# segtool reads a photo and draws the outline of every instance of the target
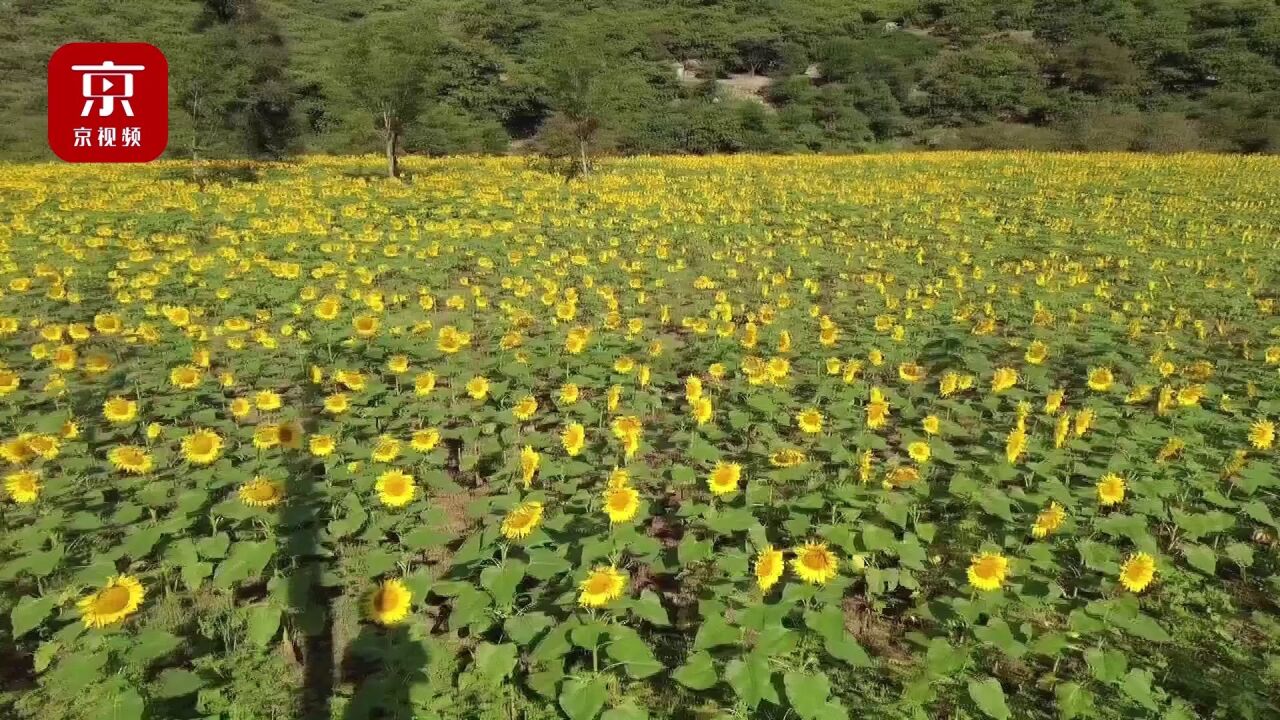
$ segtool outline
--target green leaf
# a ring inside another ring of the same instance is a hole
[[[1084,658],[1094,677],[1104,683],[1113,683],[1119,681],[1124,674],[1128,667],[1128,659],[1122,652],[1115,650],[1104,651],[1097,648],[1090,648],[1084,652]]]
[[[632,605],[632,610],[638,616],[656,626],[662,627],[670,625],[669,616],[656,593],[646,588]]]
[[[735,628],[731,626],[720,615],[712,615],[704,619],[695,637],[693,650],[702,650],[724,645],[737,644],[741,638],[741,633]]]
[[[197,673],[182,669],[169,668],[161,672],[154,683],[153,696],[159,698],[176,698],[195,692],[205,685],[205,681]]]
[[[497,606],[509,606],[514,599],[517,588],[524,577],[526,566],[521,560],[509,559],[499,566],[491,566],[482,571],[480,581],[482,586],[489,590]]]
[[[1081,716],[1087,716],[1091,712],[1093,705],[1093,694],[1079,683],[1068,682],[1058,685],[1055,689],[1055,694],[1059,716],[1063,720],[1069,720]]]
[[[45,596],[40,598],[22,597],[10,612],[13,638],[18,638],[42,624],[56,605],[56,598],[51,596]]]
[[[772,682],[772,673],[767,658],[753,653],[741,658],[735,658],[728,663],[725,670],[725,678],[749,709],[754,710],[762,700],[767,700],[775,704],[781,704]]]
[[[648,720],[649,716],[646,711],[638,707],[629,701],[624,704],[607,711],[601,716],[601,720]]]
[[[226,559],[219,564],[214,575],[214,586],[227,591],[243,581],[255,578],[260,575],[275,552],[275,543],[269,542],[240,541],[233,545]]]
[[[121,549],[125,556],[135,560],[145,558],[162,536],[162,529],[156,525],[139,529],[133,529],[122,544]]]
[[[607,654],[616,661],[624,664],[628,675],[634,678],[645,678],[658,672],[665,667],[656,659],[651,650],[634,630],[629,628],[615,627],[610,630],[611,641],[606,647]]]
[[[710,541],[700,541],[691,533],[684,536],[677,548],[677,558],[681,566],[687,566],[710,557],[713,545]]]
[[[1213,576],[1216,572],[1216,556],[1214,550],[1208,546],[1197,544],[1184,544],[1181,549],[1189,564],[1196,569],[1207,575]]]
[[[161,630],[147,629],[137,635],[126,656],[128,662],[132,665],[145,666],[157,659],[169,654],[178,648],[182,642],[177,636]]]
[[[517,646],[509,643],[499,645],[483,642],[477,647],[475,653],[475,670],[489,685],[495,686],[510,674],[517,662]]]
[[[821,673],[810,673],[793,670],[784,674],[784,682],[787,698],[797,715],[804,720],[817,720],[823,715],[830,691],[830,683],[826,675]]]
[[[607,699],[607,689],[603,680],[596,677],[588,678],[574,678],[565,682],[559,697],[559,704],[570,720],[592,720],[599,714]]]
[[[546,662],[563,656],[573,647],[568,637],[571,626],[566,623],[552,628],[535,647],[530,656],[531,661],[537,663]]]
[[[260,647],[266,647],[275,636],[279,628],[282,614],[280,608],[270,605],[259,605],[250,609],[248,615],[248,627],[247,634],[250,642]]]
[[[856,667],[866,667],[873,664],[866,652],[844,628],[843,616],[836,607],[827,606],[818,611],[809,610],[805,612],[804,619],[807,627],[823,638],[825,652]]]
[[[565,559],[549,549],[537,549],[529,551],[529,561],[526,571],[529,576],[539,580],[548,580],[570,569],[572,565]]]
[[[1158,710],[1151,688],[1151,673],[1135,668],[1126,675],[1121,687],[1125,694],[1150,710]]]
[[[993,678],[988,678],[984,680],[970,680],[968,687],[969,696],[984,714],[996,720],[1007,720],[1010,716],[1003,689],[999,682]]]
[[[549,616],[541,612],[533,612],[519,615],[514,615],[507,617],[504,623],[504,631],[520,646],[528,645],[543,630],[553,622]]]
[[[1254,554],[1252,548],[1245,544],[1238,542],[1234,542],[1227,546],[1224,551],[1227,557],[1237,564],[1240,568],[1248,568],[1253,564],[1254,558]]]
[[[679,683],[694,690],[705,690],[715,685],[718,681],[713,661],[710,654],[704,651],[699,651],[691,654],[684,665],[678,666],[671,675]]]
[[[143,717],[145,706],[144,701],[137,691],[131,688],[127,688],[103,700],[97,707],[93,717],[103,720],[139,720]]]
[[[1148,641],[1160,643],[1169,642],[1172,638],[1163,627],[1159,625],[1155,619],[1145,614],[1140,614],[1133,618],[1123,619],[1119,617],[1115,618],[1115,623],[1131,634]]]

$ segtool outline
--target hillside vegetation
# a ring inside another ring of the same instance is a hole
[[[574,142],[589,127],[592,148],[625,153],[855,151],[885,147],[1005,147],[1171,151],[1195,149],[1266,153],[1280,148],[1280,11],[1272,0],[846,0],[597,0],[129,0],[16,0],[0,4],[0,155],[12,158],[48,158],[44,135],[44,64],[55,47],[72,40],[144,40],[158,45],[170,57],[173,126],[169,151],[172,156],[277,156],[300,151],[343,152],[379,150],[386,139],[378,104],[390,94],[414,101],[395,139],[405,151],[437,154],[509,151],[513,143],[551,151]]]

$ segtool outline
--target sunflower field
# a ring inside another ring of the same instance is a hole
[[[592,177],[568,182],[521,158],[408,160],[406,182],[380,180],[378,158],[322,158],[265,165],[0,166],[0,717],[49,719],[290,718],[695,719],[1280,718],[1280,442],[1280,159],[1247,157],[943,153],[845,157],[634,158],[606,161]]]

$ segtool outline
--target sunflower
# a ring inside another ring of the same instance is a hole
[[[741,475],[741,465],[734,463],[728,463],[720,462],[711,472],[707,480],[710,491],[717,496],[730,494],[737,491]]]
[[[901,465],[892,469],[886,476],[885,480],[882,484],[885,489],[909,487],[917,482],[920,478],[920,474],[917,468],[905,465]]]
[[[615,467],[611,472],[607,480],[606,487],[611,488],[626,487],[630,487],[630,476],[628,471],[623,468]]]
[[[562,404],[569,405],[575,404],[580,399],[580,389],[578,385],[571,383],[567,383],[561,386],[558,396],[558,402]]]
[[[280,444],[280,425],[273,423],[263,423],[258,425],[255,429],[252,442],[255,448],[261,450],[273,448]]]
[[[1083,408],[1075,415],[1073,431],[1076,437],[1082,437],[1092,427],[1092,423],[1095,416],[1095,411],[1091,408]]]
[[[611,413],[616,411],[620,402],[622,390],[621,385],[613,384],[608,390],[606,394],[606,410]]]
[[[814,584],[824,584],[831,580],[837,574],[839,563],[834,553],[830,551],[825,543],[810,542],[795,549],[795,556],[791,562],[792,569],[802,580]]]
[[[300,447],[303,435],[303,431],[301,425],[296,421],[279,424],[277,428],[277,434],[279,445],[284,448],[291,449],[296,449]]]
[[[639,493],[630,486],[607,488],[603,497],[604,509],[609,518],[611,523],[615,524],[627,522],[634,518],[639,508]]]
[[[184,365],[172,369],[169,376],[171,384],[180,389],[188,390],[198,387],[203,378],[203,371],[199,368],[193,365]]]
[[[335,393],[328,396],[324,399],[323,404],[325,411],[333,415],[341,414],[347,411],[350,407],[349,396],[344,393]]]
[[[714,411],[713,404],[710,398],[700,396],[690,402],[690,412],[695,421],[699,426],[704,425],[712,420],[714,416]]]
[[[364,338],[369,338],[376,334],[379,328],[379,319],[371,315],[360,315],[353,318],[352,323],[353,329],[357,336]]]
[[[1044,412],[1050,415],[1054,415],[1058,413],[1065,396],[1065,391],[1061,389],[1056,389],[1047,394],[1044,406]]]
[[[341,309],[341,304],[339,299],[332,295],[326,295],[317,303],[313,311],[316,318],[323,320],[330,321],[336,318]]]
[[[1272,447],[1276,434],[1275,425],[1271,420],[1264,419],[1254,422],[1250,427],[1248,438],[1250,443],[1256,450],[1268,450]]]
[[[692,403],[702,397],[703,393],[703,385],[701,379],[696,376],[688,376],[685,381],[685,396],[687,402]]]
[[[1098,367],[1089,369],[1087,381],[1088,386],[1093,390],[1099,392],[1103,392],[1109,389],[1112,385],[1114,381],[1114,375],[1112,371],[1109,367]]]
[[[434,372],[424,372],[418,374],[414,380],[414,391],[416,396],[428,396],[434,389],[436,385],[436,376]]]
[[[153,467],[153,459],[142,447],[127,445],[114,447],[108,453],[108,460],[117,470],[133,474],[144,474],[151,471]]]
[[[775,549],[772,545],[767,545],[756,554],[754,565],[754,573],[757,585],[762,592],[767,592],[781,577],[784,571],[784,559],[783,552]]]
[[[1036,365],[1041,365],[1048,356],[1048,346],[1043,342],[1036,340],[1029,345],[1024,357],[1029,364]]]
[[[103,404],[103,416],[109,421],[113,423],[122,423],[129,422],[137,417],[137,402],[120,396],[112,396]]]
[[[245,504],[254,507],[271,507],[279,503],[284,495],[284,487],[279,483],[256,475],[254,480],[241,486],[238,490],[238,496]]]
[[[0,369],[0,396],[8,395],[16,389],[22,384],[22,378],[19,378],[17,373],[15,373],[11,370]]]
[[[582,424],[578,423],[570,423],[561,434],[561,443],[567,454],[572,457],[580,454],[585,445],[585,430]]]
[[[409,367],[409,359],[406,355],[398,354],[390,357],[387,362],[387,367],[388,371],[394,374],[401,374],[407,372]]]
[[[922,428],[927,435],[939,435],[941,428],[941,423],[940,418],[936,415],[931,414],[922,419]]]
[[[257,409],[264,411],[273,411],[279,409],[282,405],[282,400],[279,394],[273,391],[267,390],[258,392],[255,396],[254,403]]]
[[[924,367],[913,362],[903,363],[898,365],[898,374],[901,380],[910,383],[918,383],[925,379],[926,372]]]
[[[874,430],[884,426],[888,418],[890,406],[881,389],[877,387],[872,387],[871,392],[870,400],[866,408],[866,421],[867,427]]]
[[[822,431],[824,420],[822,413],[815,408],[807,408],[796,415],[795,418],[797,424],[802,431],[808,434],[816,434]]]
[[[1026,431],[1018,426],[1007,435],[1005,452],[1008,463],[1012,465],[1017,463],[1019,459],[1024,453],[1028,443]]]
[[[1156,568],[1154,557],[1144,552],[1140,552],[1129,556],[1121,567],[1120,576],[1120,581],[1125,588],[1134,593],[1141,593],[1154,579]]]
[[[409,612],[412,598],[410,591],[404,583],[397,579],[385,580],[367,595],[364,608],[368,619],[385,626],[393,625],[403,621]]]
[[[613,566],[596,566],[580,584],[579,604],[584,607],[593,608],[603,607],[613,600],[621,596],[626,586],[626,577]]]
[[[521,480],[525,488],[530,487],[540,465],[541,455],[529,445],[525,445],[521,451],[519,459],[521,471]]]
[[[840,375],[843,368],[843,361],[839,358],[831,357],[826,359],[825,364],[825,370],[828,375]]]
[[[236,398],[231,401],[229,409],[233,417],[237,419],[243,418],[251,412],[252,408],[252,404],[245,398]]]
[[[388,463],[397,458],[400,453],[401,447],[401,442],[397,439],[386,434],[378,436],[371,452],[370,456],[375,462]]]
[[[27,436],[27,448],[43,459],[47,460],[51,460],[58,456],[58,453],[61,447],[61,439],[55,436],[45,436],[45,434],[32,435],[34,436]]]
[[[440,432],[433,428],[415,430],[411,436],[410,445],[414,451],[426,453],[429,452],[435,448],[440,439]]]
[[[187,461],[196,465],[207,465],[214,462],[219,457],[223,443],[222,439],[217,433],[207,429],[198,429],[187,435],[182,439],[181,446],[182,452]]]
[[[455,327],[451,325],[447,325],[440,328],[437,338],[437,348],[442,352],[449,354],[453,354],[458,352],[471,343],[471,334],[459,330]]]
[[[413,476],[397,469],[391,469],[380,474],[376,480],[375,487],[380,501],[385,505],[391,507],[401,507],[409,503],[414,497],[416,488]]]
[[[1009,389],[1017,384],[1019,377],[1015,369],[1007,367],[1002,367],[995,370],[992,382],[992,392],[999,393]]]
[[[25,504],[35,502],[38,498],[40,490],[39,476],[36,472],[25,470],[12,473],[5,476],[5,488],[12,499],[19,504]]]
[[[465,384],[466,393],[475,400],[484,400],[488,394],[490,386],[489,381],[484,376],[475,376]]]
[[[119,622],[138,610],[145,597],[145,591],[138,579],[131,576],[123,575],[110,578],[101,589],[82,599],[78,603],[84,624],[90,628],[100,628]]]
[[[501,525],[501,532],[507,539],[523,539],[529,536],[541,521],[543,510],[542,503],[535,501],[529,501],[516,506],[510,510],[504,518]]]
[[[1008,569],[1008,560],[1002,554],[986,552],[973,557],[967,571],[967,576],[970,584],[977,589],[987,591],[997,590],[1003,585]]]
[[[367,383],[365,375],[359,371],[345,370],[336,370],[333,376],[334,381],[348,390],[358,392],[364,389]]]
[[[908,455],[916,462],[922,464],[928,461],[931,456],[931,447],[927,441],[915,441],[908,444]]]
[[[776,451],[770,455],[770,463],[777,467],[791,467],[806,462],[807,458],[803,452],[793,448],[787,448]]]
[[[535,398],[531,395],[526,395],[519,400],[512,410],[513,416],[520,421],[525,421],[531,419],[537,411],[538,404]]]
[[[1057,531],[1065,521],[1066,515],[1064,509],[1056,502],[1051,502],[1048,507],[1041,511],[1037,516],[1032,528],[1032,535],[1036,538],[1043,538]]]
[[[1126,489],[1125,480],[1120,475],[1113,473],[1107,473],[1097,482],[1096,491],[1100,505],[1105,506],[1117,505],[1124,500]]]
[[[336,441],[332,436],[325,434],[316,434],[311,437],[309,441],[309,449],[312,455],[316,457],[325,457],[331,454],[334,450],[336,446]]]

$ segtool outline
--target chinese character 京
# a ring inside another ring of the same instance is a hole
[[[98,112],[98,117],[109,117],[115,112],[115,100],[120,99],[120,108],[127,117],[135,117],[130,101],[134,94],[134,73],[146,70],[144,65],[118,65],[108,59],[99,65],[73,65],[71,69],[82,74],[82,95],[86,99],[80,114],[82,118],[89,116],[96,100],[102,100]]]

